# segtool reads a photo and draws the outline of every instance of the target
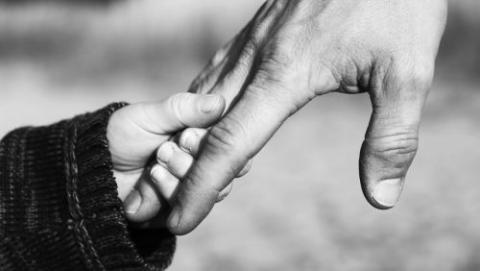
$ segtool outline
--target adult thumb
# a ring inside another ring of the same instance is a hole
[[[360,176],[363,192],[370,204],[379,209],[388,209],[394,207],[398,201],[402,192],[407,172],[415,157],[418,147],[418,140],[419,127],[423,108],[431,81],[431,75],[421,76],[408,72],[405,76],[390,76],[388,80],[380,80],[381,84],[373,88],[370,94],[373,107],[373,111],[365,139],[362,146],[359,164],[360,168]]]

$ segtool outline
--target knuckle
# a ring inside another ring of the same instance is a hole
[[[416,132],[410,131],[404,131],[406,132],[401,132],[390,134],[383,136],[367,138],[365,142],[368,146],[371,152],[372,152],[377,156],[385,160],[390,160],[388,161],[397,160],[401,164],[412,159],[415,155],[418,149],[418,145],[419,141]]]
[[[210,151],[204,153],[208,159],[214,160],[217,157],[223,157],[224,159],[228,159],[228,163],[224,169],[226,174],[232,179],[239,173],[243,164],[254,155],[254,151],[251,146],[247,146],[251,141],[247,139],[247,134],[242,124],[232,118],[224,122],[223,121],[211,129],[210,133],[205,143],[205,148]]]
[[[262,62],[276,66],[280,66],[282,69],[286,69],[291,68],[294,63],[298,58],[300,54],[296,51],[304,51],[300,47],[300,43],[300,38],[301,34],[297,33],[291,29],[289,29],[278,33],[266,42],[264,49],[262,52]]]
[[[307,88],[306,86],[307,78],[306,74],[309,74],[302,65],[300,60],[296,59],[291,52],[293,50],[283,47],[286,45],[278,45],[278,43],[282,43],[282,41],[276,40],[269,44],[262,52],[262,54],[257,63],[258,67],[258,76],[260,80],[268,81],[272,83],[276,83],[283,86],[288,86],[289,88],[302,90]]]
[[[212,128],[209,135],[208,139],[208,143],[214,146],[221,151],[243,150],[243,148],[241,145],[243,140],[238,139],[244,139],[246,135],[245,129],[241,123],[238,120],[228,115],[219,123]]]
[[[258,68],[256,76],[253,83],[254,83],[253,87],[256,91],[260,90],[264,91],[268,91],[270,89],[266,89],[265,86],[276,86],[274,87],[287,85],[288,77],[281,66],[274,65],[276,60],[272,58],[268,58],[261,63]]]
[[[272,69],[272,65],[267,64],[261,66],[257,71],[257,75],[247,91],[244,95],[249,96],[253,99],[261,101],[278,112],[286,112],[286,114],[290,115],[296,112],[305,104],[315,96],[309,92],[308,88],[298,84],[294,72],[290,73],[278,67]]]

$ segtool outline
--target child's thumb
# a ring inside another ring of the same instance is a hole
[[[223,97],[219,95],[209,95],[186,93],[182,93],[171,96],[160,103],[149,103],[139,104],[139,114],[135,114],[136,123],[145,130],[157,134],[166,134],[175,132],[188,127],[204,128],[209,126],[216,122],[222,115],[225,109],[225,101]]]

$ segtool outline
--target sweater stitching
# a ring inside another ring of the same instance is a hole
[[[84,256],[88,268],[93,269],[95,265],[101,270],[105,270],[105,269],[99,258],[92,241],[85,226],[84,216],[81,210],[80,201],[77,193],[78,185],[78,170],[75,152],[76,141],[77,137],[77,128],[74,122],[66,131],[67,137],[65,144],[66,161],[67,173],[67,194],[70,213],[73,219],[69,223],[69,228],[73,228],[74,233],[79,245],[81,251]]]

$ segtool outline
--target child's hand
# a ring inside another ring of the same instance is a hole
[[[155,187],[143,185],[140,193],[142,197],[138,199],[134,197],[130,200],[125,200],[140,180],[147,180],[149,175],[149,169],[147,165],[159,146],[170,139],[174,134],[188,127],[207,127],[216,121],[223,113],[225,106],[225,100],[220,95],[200,95],[188,93],[181,93],[170,97],[163,101],[155,103],[141,103],[127,106],[115,112],[110,119],[107,129],[107,137],[112,158],[114,176],[116,180],[120,199],[124,202],[127,215],[131,213],[135,214],[142,201],[154,202],[155,206],[150,207],[158,212],[161,207]],[[150,198],[155,200],[148,200]]]
[[[129,195],[128,202],[137,202],[141,197],[141,205],[135,213],[127,212],[127,216],[131,221],[138,222],[147,222],[158,214],[162,199],[168,202],[172,202],[175,193],[181,181],[186,175],[193,163],[201,145],[201,143],[208,131],[200,128],[189,128],[182,132],[175,142],[171,141],[164,142],[158,149],[156,153],[156,162],[152,167],[150,171],[151,182],[146,179],[142,179],[133,192]],[[142,197],[142,191],[148,191],[153,188],[160,193],[161,199],[154,197]],[[232,184],[220,192],[217,201],[223,200],[231,191]],[[248,173],[250,166],[250,162],[244,168],[236,177],[240,177]],[[156,226],[161,225],[163,221],[155,221],[152,225]],[[131,199],[136,197],[137,200]]]

